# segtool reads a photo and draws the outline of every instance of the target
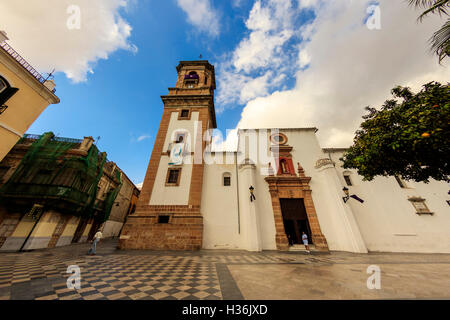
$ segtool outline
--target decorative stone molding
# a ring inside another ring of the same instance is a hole
[[[426,214],[433,215],[433,214],[426,205],[425,202],[426,199],[425,199],[421,197],[413,196],[415,197],[409,197],[408,199],[412,204],[416,210],[416,213],[420,215],[421,214]]]
[[[268,184],[272,202],[272,206],[274,217],[276,233],[275,238],[277,249],[281,251],[285,251],[289,250],[289,245],[284,225],[280,202],[280,198],[300,198],[304,199],[306,212],[311,229],[313,241],[318,250],[328,251],[328,244],[321,230],[314,205],[309,184],[311,177],[307,177],[304,172],[301,174],[302,169],[300,165],[299,171],[300,176],[269,176],[264,179]]]
[[[335,165],[334,161],[328,158],[323,158],[316,161],[315,169],[319,169],[327,165]]]
[[[251,159],[246,158],[243,163],[242,162],[239,166],[239,169],[248,168],[252,169],[256,169],[256,165],[254,163]]]

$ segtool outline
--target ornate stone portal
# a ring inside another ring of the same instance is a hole
[[[298,163],[298,176],[293,174],[273,176],[266,177],[265,180],[269,186],[269,191],[271,196],[276,230],[276,241],[277,249],[285,251],[289,249],[289,244],[285,229],[281,207],[280,199],[303,199],[309,224],[311,229],[312,240],[317,250],[328,251],[328,247],[327,242],[321,231],[311,194],[312,191],[309,185],[311,178],[306,176],[302,167]]]

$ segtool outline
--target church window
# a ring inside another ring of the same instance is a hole
[[[350,176],[351,175],[345,174],[344,177],[345,183],[346,181],[347,186],[352,186],[352,182]]]
[[[158,223],[161,224],[168,224],[170,220],[170,216],[166,215],[159,215],[158,218]]]
[[[176,139],[176,143],[180,143],[185,142],[185,133],[177,133]]]
[[[183,109],[181,112],[181,118],[188,118],[189,116],[189,110],[187,109]]]
[[[426,204],[424,199],[420,197],[412,197],[408,199],[411,202],[415,209],[417,214],[433,214],[429,209]]]
[[[199,80],[199,76],[198,75],[195,71],[192,71],[188,73],[190,74],[186,74],[184,78],[184,82],[187,88],[194,88],[194,84],[195,86],[197,84]]]
[[[181,168],[169,168],[168,171],[166,181],[166,185],[173,186],[178,186],[180,181],[181,172]]]
[[[270,139],[273,144],[282,145],[283,145],[287,143],[287,138],[284,134],[280,133],[275,133],[270,136]]]
[[[407,188],[407,186],[403,179],[400,176],[396,175],[395,178],[397,182],[401,188]]]
[[[224,173],[223,178],[223,186],[231,186],[231,174],[229,173]]]

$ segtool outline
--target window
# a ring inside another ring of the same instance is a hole
[[[189,110],[187,109],[183,109],[181,112],[181,118],[188,118],[189,116]]]
[[[286,136],[284,134],[280,133],[275,133],[270,136],[270,139],[273,144],[282,145],[286,144],[288,140]]]
[[[190,74],[186,74],[184,78],[184,83],[187,88],[194,88],[195,84],[196,86],[199,80],[199,77],[197,73],[194,71],[192,71],[188,73]]]
[[[408,199],[411,202],[415,209],[417,214],[434,214],[431,212],[430,211],[425,203],[425,199],[424,199],[420,197],[412,197]]]
[[[185,141],[185,134],[183,133],[178,133],[176,137],[176,143],[181,143]]]
[[[351,180],[350,175],[346,174],[344,176],[345,183],[346,181],[347,186],[352,186],[352,184]]]
[[[159,215],[158,218],[158,224],[168,224],[170,220],[170,216],[166,215]]]
[[[175,168],[177,169],[169,168],[168,171],[166,181],[166,185],[169,186],[178,186],[179,184],[181,172],[181,168]]]
[[[0,93],[6,90],[9,85],[7,83],[4,79],[0,78]]]
[[[2,77],[0,77],[0,107],[4,105],[19,89],[11,87],[7,81]],[[7,108],[3,108],[3,109],[0,113],[1,113]]]
[[[407,188],[406,184],[403,179],[399,176],[396,175],[395,178],[397,182],[401,188]]]
[[[231,186],[231,174],[229,173],[224,173],[223,178],[223,186]]]
[[[204,83],[206,86],[208,79],[208,78],[209,77],[205,76]]]

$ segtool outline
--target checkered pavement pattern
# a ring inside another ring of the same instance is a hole
[[[219,300],[224,298],[217,269],[217,264],[290,263],[294,263],[299,260],[300,255],[273,254],[231,253],[223,254],[215,252],[149,252],[145,253],[116,251],[112,241],[109,245],[111,250],[103,253],[99,251],[97,256],[86,256],[88,245],[79,245],[21,253],[0,253],[0,300],[129,300]],[[69,265],[77,265],[81,272],[81,289],[67,289],[67,280],[70,275],[67,271]],[[104,249],[109,244],[103,242]],[[229,276],[227,281],[234,281]]]

